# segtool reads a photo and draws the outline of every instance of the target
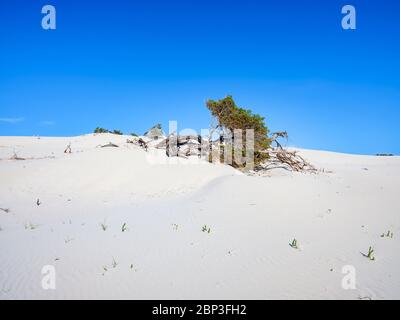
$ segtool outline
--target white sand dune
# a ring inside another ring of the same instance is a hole
[[[400,299],[400,158],[349,155],[318,151],[301,150],[301,154],[321,170],[318,174],[303,174],[277,170],[264,177],[250,177],[239,173],[231,167],[206,163],[196,164],[184,159],[175,164],[157,164],[166,160],[163,150],[155,151],[151,157],[138,147],[125,143],[127,136],[103,134],[68,138],[0,137],[0,208],[10,210],[0,210],[0,299],[207,299]],[[53,264],[56,271],[56,290],[43,290],[42,285],[42,267]],[[347,265],[354,266],[356,273],[356,290],[345,290],[342,286],[342,268]],[[368,251],[369,246],[374,247],[376,260],[372,262],[361,254]],[[117,143],[120,148],[98,148],[109,142]],[[301,249],[294,249],[288,245],[296,237]],[[68,143],[72,144],[72,154],[62,153]],[[10,160],[14,152],[27,160]],[[393,238],[380,236],[389,230],[393,233]],[[205,224],[211,232],[201,232]],[[123,223],[128,228],[122,233]],[[107,226],[105,232],[100,224]]]

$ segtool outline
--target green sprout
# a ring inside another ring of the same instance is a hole
[[[368,252],[368,254],[363,254],[362,252],[362,255],[372,261],[376,260],[375,259],[374,255],[374,251],[372,247],[370,245]]]
[[[211,231],[210,227],[207,227],[207,225],[204,225],[202,228],[202,232],[205,232],[210,233]]]
[[[122,226],[121,230],[123,231],[121,232],[124,232],[128,230],[127,225],[125,222]]]
[[[386,237],[389,238],[393,238],[393,232],[390,231],[390,230],[385,234],[384,232],[381,236],[382,238]]]
[[[65,241],[65,244],[67,244],[75,239],[71,238],[67,237],[69,238],[67,238],[63,241]]]
[[[106,231],[108,227],[106,224],[105,220],[103,224],[102,222],[100,225],[103,231]]]
[[[33,225],[30,221],[28,224],[27,222],[24,226],[26,230],[27,229],[33,230],[37,228],[39,226],[34,224]]]
[[[297,249],[299,249],[298,246],[296,238],[295,240],[294,238],[290,244],[289,244],[292,248]]]
[[[105,272],[102,272],[102,276],[106,275],[105,274],[108,270],[107,266],[103,266],[103,271]]]

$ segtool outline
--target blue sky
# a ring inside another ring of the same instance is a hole
[[[232,95],[238,104],[264,116],[271,131],[288,130],[291,146],[362,154],[391,153],[400,154],[399,122],[400,118],[400,2],[395,0],[325,0],[239,1],[235,0],[165,1],[106,0],[102,1],[54,0],[39,1],[27,0],[1,0],[0,5],[0,135],[41,135],[62,136],[88,133],[98,126],[130,132],[142,133],[158,121],[167,129],[169,120],[178,120],[178,129],[191,128],[199,131],[209,126],[210,117],[204,101]],[[342,30],[341,25],[341,7],[346,4],[353,4],[357,11],[357,30]],[[57,30],[41,29],[41,7],[46,4],[55,5],[57,12]]]

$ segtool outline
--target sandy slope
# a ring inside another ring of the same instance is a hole
[[[185,299],[200,298],[236,299],[303,298],[353,299],[368,297],[375,299],[400,299],[400,206],[398,198],[400,187],[400,158],[344,155],[326,152],[302,150],[302,154],[324,172],[317,174],[304,174],[276,171],[265,177],[250,177],[239,174],[230,167],[208,164],[191,164],[192,160],[184,160],[176,164],[159,164],[166,160],[162,151],[151,156],[134,146],[125,144],[126,137],[111,135],[87,135],[70,138],[0,137],[0,207],[11,211],[0,211],[0,299],[25,298],[153,298]],[[44,265],[55,265],[57,290],[44,290],[41,286],[42,277],[41,270]],[[345,264],[356,267],[356,290],[344,290],[341,285]],[[361,255],[371,245],[375,250],[376,261],[370,261]],[[102,148],[96,147],[110,141],[119,144],[121,148]],[[20,157],[33,158],[24,161],[8,160],[15,150]],[[288,245],[293,238],[299,239],[300,250],[295,250]],[[62,151],[71,141],[73,153],[65,155]],[[394,238],[380,238],[381,234],[389,230],[394,233]],[[210,233],[201,231],[203,224],[211,228]],[[102,230],[100,223],[107,225],[107,231]],[[124,222],[129,230],[122,232]],[[39,197],[41,206],[35,205]]]

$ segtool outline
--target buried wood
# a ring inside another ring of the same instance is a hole
[[[13,156],[9,159],[11,160],[27,160],[24,158],[20,157],[14,152]]]
[[[135,138],[131,140],[129,139],[126,140],[127,145],[128,144],[133,144],[138,146],[142,148],[147,152],[148,150],[148,143],[141,138]]]
[[[119,146],[110,142],[108,144],[104,145],[101,146],[101,148],[109,147],[113,147],[118,148]]]
[[[147,153],[148,150],[148,144],[141,138],[139,138],[138,141],[138,145],[143,148]]]

